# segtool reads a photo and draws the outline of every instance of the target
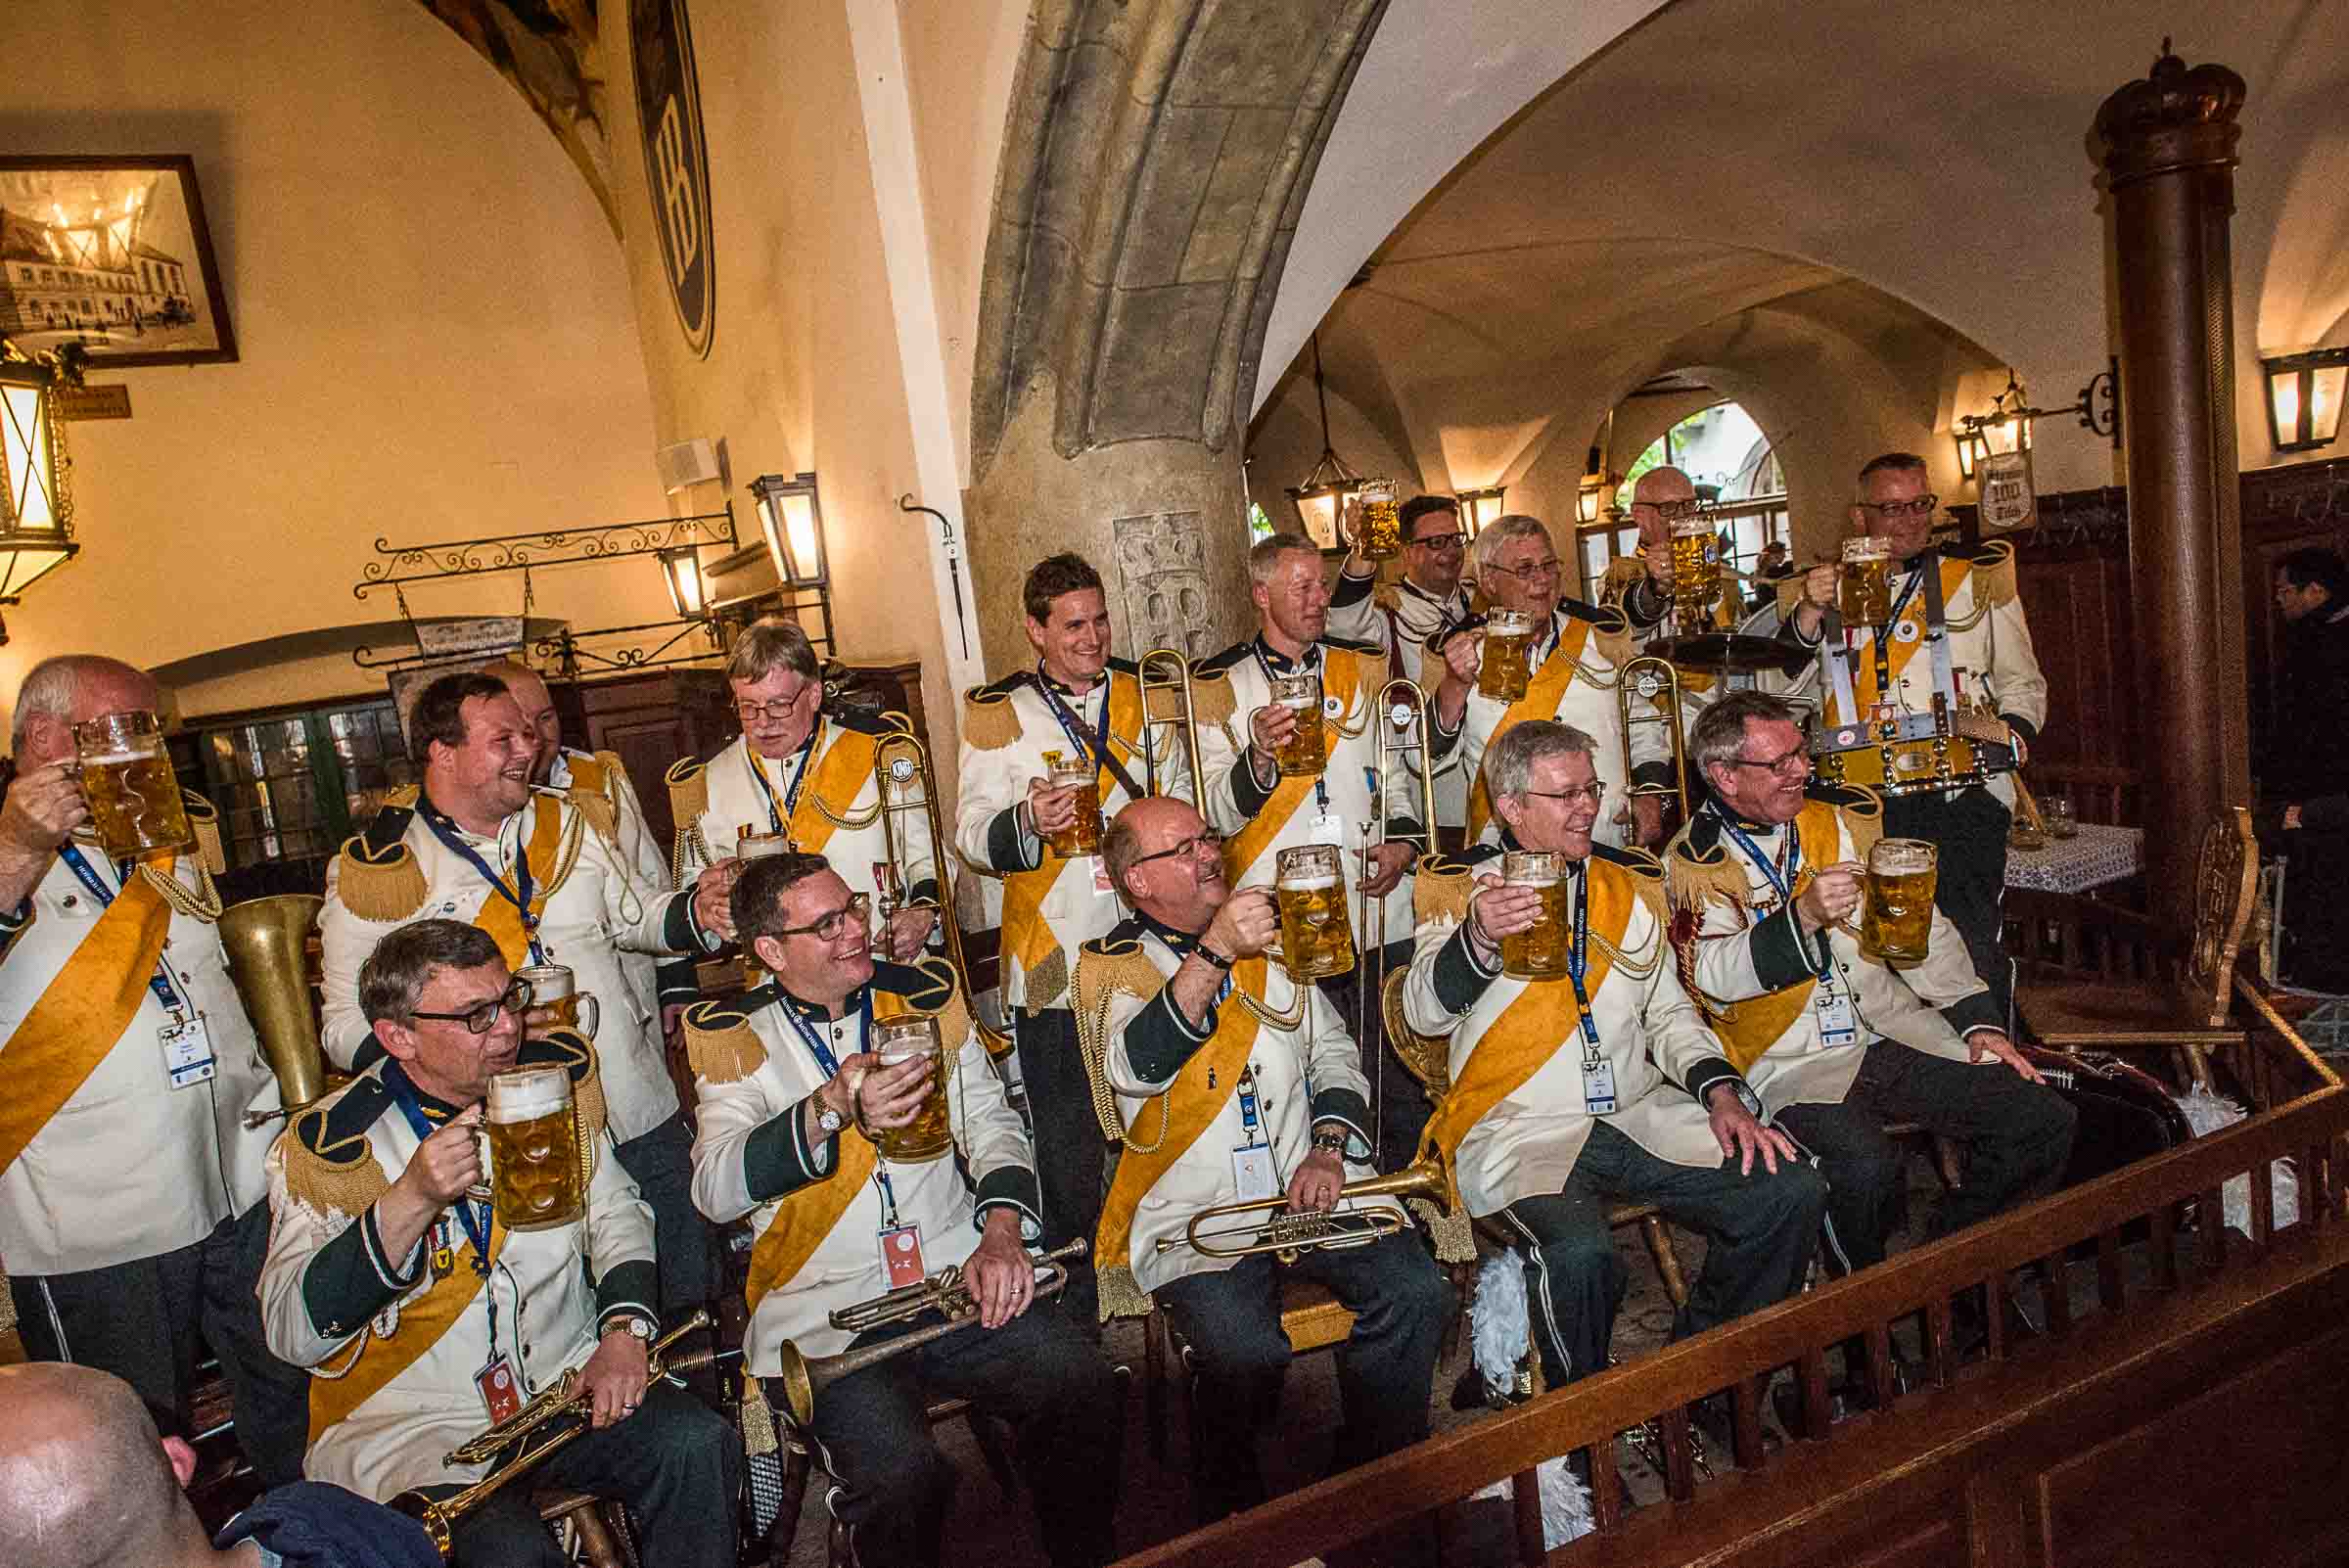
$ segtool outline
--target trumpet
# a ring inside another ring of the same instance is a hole
[[[1195,805],[1205,803],[1206,791],[1198,755],[1196,707],[1188,661],[1175,648],[1160,647],[1142,656],[1136,666],[1141,701],[1146,792],[1154,796],[1162,793],[1159,775],[1158,748],[1149,743],[1149,732],[1155,725],[1174,726],[1180,733]],[[1155,692],[1174,693],[1178,715],[1158,716],[1153,712],[1152,697]],[[1173,674],[1152,673],[1171,664]]]
[[[1688,777],[1679,671],[1674,664],[1651,653],[1629,661],[1618,672],[1616,691],[1626,749],[1629,755],[1633,728],[1641,724],[1660,724],[1666,728],[1673,763],[1673,782],[1669,790],[1660,785],[1632,785],[1627,793],[1632,796],[1669,796],[1679,821],[1686,820],[1688,806]],[[1655,712],[1646,715],[1635,715],[1635,701],[1641,699],[1647,700]]]
[[[886,715],[899,727],[876,743],[874,768],[887,863],[875,925],[883,927],[916,880],[903,814],[917,809],[923,812],[930,840],[930,875],[942,893],[941,924],[948,958],[963,986],[972,1020],[990,1057],[1000,1059],[1012,1048],[1011,1036],[989,1026],[977,1011],[976,992],[951,894],[953,885],[946,851],[948,841],[938,804],[935,777],[926,746],[909,731],[910,720],[901,714]],[[958,1049],[960,1041],[941,1042],[944,1050]]]
[[[280,1110],[246,1113],[246,1127],[255,1128],[282,1117],[291,1118],[323,1095],[330,1087],[306,967],[306,940],[324,900],[315,895],[287,894],[245,900],[228,908],[218,917],[217,928],[236,988],[278,1084],[281,1100]]]
[[[780,1345],[780,1367],[774,1379],[781,1384],[785,1407],[793,1421],[804,1429],[811,1419],[816,1396],[841,1378],[972,1325],[980,1314],[958,1266],[950,1266],[922,1280],[827,1314],[833,1327],[858,1333],[907,1320],[933,1310],[944,1314],[945,1319],[876,1345],[826,1357],[808,1358],[787,1339]],[[1040,1266],[1034,1298],[1039,1302],[1058,1295],[1068,1276],[1060,1262],[1082,1258],[1090,1248],[1086,1239],[1078,1238],[1032,1260]]]
[[[388,1505],[422,1525],[443,1563],[453,1560],[453,1534],[459,1522],[512,1481],[529,1472],[589,1429],[584,1420],[592,1406],[592,1394],[578,1386],[580,1368],[573,1367],[517,1411],[443,1456],[445,1466],[486,1462],[519,1443],[523,1445],[506,1463],[452,1496],[435,1500],[416,1489],[400,1493]],[[707,1349],[670,1361],[665,1355],[679,1339],[710,1326],[713,1320],[707,1310],[698,1310],[653,1343],[648,1356],[648,1381],[695,1369],[716,1360],[716,1354]],[[533,1443],[528,1440],[565,1419],[572,1423]]]
[[[1213,1206],[1194,1214],[1182,1237],[1160,1237],[1155,1247],[1162,1254],[1186,1246],[1209,1258],[1235,1258],[1270,1252],[1286,1263],[1308,1250],[1360,1245],[1400,1231],[1406,1222],[1399,1210],[1379,1209],[1351,1214],[1289,1211],[1285,1196]],[[1439,1162],[1424,1157],[1396,1173],[1349,1181],[1340,1190],[1337,1200],[1381,1198],[1425,1200],[1447,1215],[1451,1208],[1451,1188]]]

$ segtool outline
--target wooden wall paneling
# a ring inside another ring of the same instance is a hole
[[[567,743],[592,751],[609,750],[618,754],[643,804],[649,827],[660,843],[673,843],[674,827],[665,777],[668,768],[686,755],[706,757],[724,745],[737,731],[723,675],[715,669],[674,669],[578,686],[559,685],[553,688]]]

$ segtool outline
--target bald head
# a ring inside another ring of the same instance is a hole
[[[111,1374],[67,1363],[35,1363],[0,1368],[0,1563],[65,1568],[175,1563],[187,1558],[189,1545],[204,1545],[202,1530],[186,1500],[154,1421],[131,1386]]]
[[[1669,536],[1669,514],[1697,499],[1694,486],[1686,475],[1676,467],[1660,466],[1648,471],[1639,478],[1634,488],[1633,514],[1643,544],[1665,542]]]

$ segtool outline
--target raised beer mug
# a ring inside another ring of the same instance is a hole
[[[1343,874],[1342,851],[1332,845],[1309,845],[1281,849],[1276,857],[1275,893],[1285,969],[1296,983],[1349,973],[1357,965]]]
[[[1382,562],[1396,558],[1402,551],[1401,526],[1395,482],[1384,479],[1371,479],[1363,482],[1359,492],[1359,506],[1356,528],[1358,536],[1350,541],[1365,561]]]
[[[576,1032],[593,1040],[600,1025],[600,1006],[595,994],[578,992],[573,969],[562,965],[528,966],[514,972],[514,978],[530,986],[530,1008],[548,1010],[553,1016],[548,1026]]]
[[[194,842],[177,778],[169,761],[156,714],[146,711],[125,711],[83,721],[72,726],[76,757],[98,840],[113,858],[142,857],[192,847]]]
[[[1533,617],[1519,611],[1497,609],[1490,613],[1484,630],[1477,688],[1482,696],[1503,703],[1514,703],[1525,697],[1529,686],[1531,669],[1529,660],[1533,629]]]
[[[1326,764],[1326,739],[1322,717],[1323,690],[1319,671],[1303,671],[1269,677],[1270,703],[1289,709],[1296,715],[1296,726],[1289,740],[1276,754],[1277,773],[1283,777],[1316,777],[1324,771]]]
[[[1869,853],[1860,943],[1863,954],[1890,965],[1905,966],[1922,962],[1928,954],[1937,880],[1937,853],[1934,844],[1916,839],[1881,838]]]
[[[1502,970],[1507,977],[1535,981],[1551,980],[1569,975],[1570,939],[1566,904],[1567,883],[1565,855],[1554,851],[1506,851],[1502,857],[1501,875],[1504,886],[1537,888],[1542,900],[1535,926],[1501,939]]]
[[[1845,538],[1842,548],[1842,568],[1838,593],[1839,608],[1843,621],[1856,625],[1882,626],[1891,620],[1890,547],[1887,541],[1867,536]]]
[[[738,836],[735,851],[735,858],[749,860],[784,854],[792,850],[792,842],[788,831],[758,832],[746,824]]]
[[[1053,853],[1063,858],[1074,858],[1098,853],[1102,832],[1102,817],[1098,769],[1086,755],[1070,756],[1058,751],[1047,751],[1042,755],[1050,789],[1075,791],[1076,815],[1072,825],[1050,836],[1049,844]]]
[[[1721,567],[1719,539],[1710,522],[1699,516],[1672,524],[1670,541],[1672,575],[1671,594],[1676,620],[1685,635],[1705,630],[1721,589]]]
[[[873,1139],[882,1157],[900,1163],[917,1163],[938,1159],[952,1148],[946,1090],[945,1058],[939,1039],[936,1017],[921,1015],[878,1020],[875,1025],[876,1052],[883,1072],[922,1058],[930,1063],[930,1088],[911,1122],[902,1127],[877,1131]]]
[[[493,1205],[498,1221],[510,1231],[537,1230],[576,1222],[585,1213],[585,1176],[570,1075],[562,1067],[531,1067],[501,1072],[490,1079],[484,1121]]]

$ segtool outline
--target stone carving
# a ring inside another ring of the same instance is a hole
[[[1134,658],[1159,647],[1173,647],[1194,660],[1220,651],[1205,563],[1201,512],[1183,511],[1122,517],[1111,521],[1119,590],[1125,609],[1125,629],[1120,641],[1125,656]]]

